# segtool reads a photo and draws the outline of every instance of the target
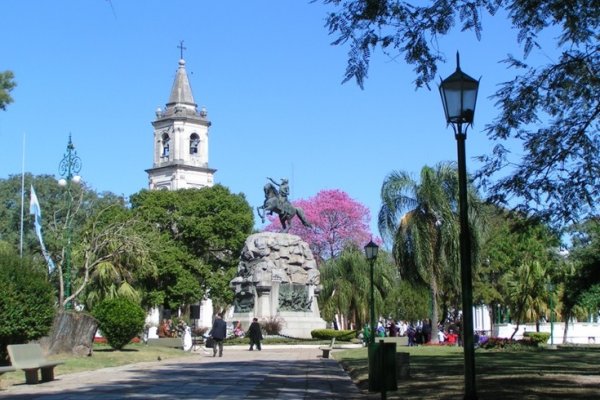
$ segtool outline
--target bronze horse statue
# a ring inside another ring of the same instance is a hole
[[[291,226],[292,220],[296,215],[305,227],[312,227],[312,225],[307,221],[303,211],[301,208],[295,207],[288,201],[280,197],[277,189],[272,183],[268,183],[264,186],[265,200],[263,205],[257,208],[257,212],[264,224],[267,212],[271,215],[274,213],[278,214],[282,228],[281,232],[287,233]]]

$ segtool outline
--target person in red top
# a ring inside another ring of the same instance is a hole
[[[456,345],[458,339],[458,335],[451,330],[450,330],[447,336],[447,343],[451,345]]]

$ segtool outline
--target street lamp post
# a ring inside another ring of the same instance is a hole
[[[546,287],[549,293],[549,297],[550,317],[550,323],[551,327],[550,338],[550,343],[552,347],[554,344],[553,340],[554,332],[554,314],[553,299],[553,295],[554,287],[553,283],[550,282],[546,284]]]
[[[73,183],[79,183],[81,178],[77,175],[80,171],[82,166],[81,159],[78,157],[71,139],[70,134],[66,152],[59,165],[59,173],[63,178],[58,181],[59,186],[66,187],[67,199],[66,228],[65,235],[66,243],[64,251],[63,273],[64,275],[64,292],[65,308],[70,309],[72,305],[70,298],[71,294],[71,256],[72,234],[72,218],[71,211],[73,202],[73,198],[71,190]]]
[[[460,224],[460,250],[463,327],[463,339],[465,366],[465,393],[464,398],[470,400],[477,399],[475,379],[475,359],[473,321],[471,245],[468,218],[466,159],[465,144],[467,127],[473,123],[474,114],[479,82],[461,71],[458,51],[457,54],[457,68],[455,72],[440,83],[439,87],[447,123],[452,125],[457,143],[459,184]]]
[[[375,322],[374,299],[374,264],[377,257],[378,253],[379,246],[377,245],[371,240],[364,248],[365,253],[366,257],[370,264],[370,321],[371,333],[369,339],[369,343],[374,343],[375,331]]]

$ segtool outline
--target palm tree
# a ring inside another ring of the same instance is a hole
[[[547,308],[547,295],[545,287],[549,271],[538,261],[523,263],[506,275],[507,284],[509,291],[509,301],[517,323],[511,339],[514,337],[522,322],[532,321],[536,322],[537,331],[539,331],[539,319],[545,312]]]
[[[354,322],[357,329],[369,322],[370,288],[370,267],[363,253],[357,247],[350,245],[343,250],[339,257],[327,261],[320,269],[320,277],[323,288],[319,297],[321,308],[325,317],[332,320],[335,314],[342,316],[344,320]],[[375,265],[374,286],[374,291],[376,316],[383,311],[385,295],[391,292],[395,277],[393,267],[389,262],[385,263],[385,256],[380,255]]]
[[[392,253],[402,277],[412,281],[425,283],[430,289],[432,305],[431,315],[432,325],[432,342],[437,343],[439,312],[438,300],[442,297],[446,299],[457,298],[459,270],[459,242],[460,226],[458,218],[458,173],[454,163],[440,163],[433,168],[426,166],[421,169],[420,182],[415,181],[407,172],[395,171],[389,174],[383,182],[381,193],[382,204],[378,218],[378,226],[383,239],[392,244]],[[477,230],[472,229],[472,249],[476,251],[479,243]],[[476,203],[475,190],[470,186],[469,201],[472,206]],[[477,207],[470,212],[470,217],[476,214]]]

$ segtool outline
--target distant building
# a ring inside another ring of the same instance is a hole
[[[209,167],[208,161],[209,153],[209,130],[211,123],[207,118],[207,113],[205,108],[199,111],[194,99],[185,67],[185,60],[179,59],[179,65],[165,110],[156,109],[156,118],[152,123],[154,130],[154,142],[153,167],[146,170],[149,180],[149,189],[175,190],[180,189],[209,187],[213,185],[213,177],[216,170]]]

